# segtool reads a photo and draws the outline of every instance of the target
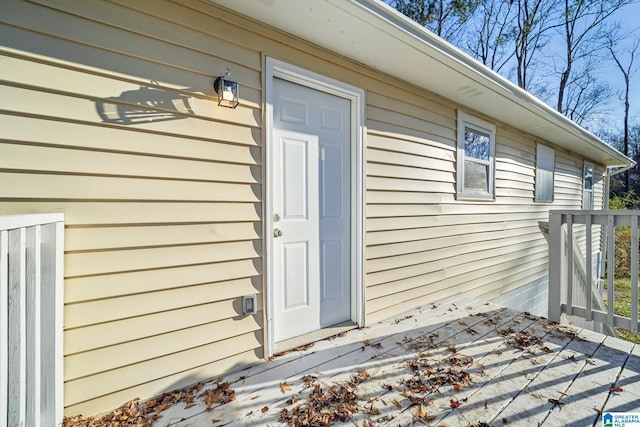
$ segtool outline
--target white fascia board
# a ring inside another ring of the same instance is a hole
[[[382,2],[376,0],[209,0],[243,15],[332,51],[370,67],[451,100],[467,108],[479,111],[495,119],[610,167],[632,165],[633,161],[540,100]]]

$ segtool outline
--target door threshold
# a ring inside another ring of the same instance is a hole
[[[293,349],[311,343],[328,338],[334,335],[354,329],[358,327],[357,323],[350,320],[333,325],[305,334],[291,338],[275,343],[275,353]]]

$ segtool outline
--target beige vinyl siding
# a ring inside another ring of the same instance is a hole
[[[404,130],[400,126],[408,121],[395,118],[396,128],[386,127],[383,135],[370,128],[368,141],[367,242],[367,318],[372,321],[399,314],[420,302],[427,303],[459,293],[486,299],[490,299],[532,283],[538,283],[547,276],[547,243],[539,227],[539,221],[548,221],[548,211],[552,209],[580,209],[582,197],[582,158],[556,147],[555,201],[551,204],[534,203],[536,139],[500,123],[496,123],[496,202],[459,202],[455,200],[455,132],[446,140],[432,141],[430,134],[418,139],[414,128],[421,128],[412,120],[412,129]],[[381,165],[395,164],[401,160],[404,165],[414,165],[419,171],[399,177],[392,173],[382,176],[378,171],[394,171]],[[456,107],[491,122],[491,118],[450,104],[449,115],[454,118]],[[431,112],[424,114],[425,128],[430,128]],[[444,176],[453,180],[442,180],[443,171],[452,174]],[[455,131],[455,123],[450,121],[451,130]],[[407,132],[414,137],[407,141]],[[601,179],[598,187],[601,195]]]
[[[202,1],[116,0],[112,1],[10,0],[0,16],[0,62],[0,214],[64,212],[66,225],[65,260],[65,414],[97,413],[116,407],[134,397],[146,398],[257,362],[264,357],[264,313],[242,317],[241,296],[256,293],[263,305],[263,164],[262,69],[264,56],[271,56],[365,89],[366,108],[365,309],[368,323],[459,293],[488,299],[546,276],[547,245],[538,227],[552,208],[581,208],[583,159],[556,147],[556,199],[553,204],[533,204],[535,181],[535,138],[429,93]],[[456,202],[456,109],[496,124],[496,202]],[[228,67],[240,85],[241,106],[234,110],[217,107],[212,81]],[[135,111],[146,98],[163,100]]]
[[[11,2],[1,16],[3,84],[0,88],[0,213],[7,214],[34,212],[64,212],[66,224],[65,261],[65,412],[90,414],[116,407],[137,395],[144,398],[257,361],[263,357],[263,315],[241,316],[241,295],[257,293],[262,308],[262,278],[261,53],[182,26],[179,32],[164,21],[105,2]],[[211,78],[229,65],[242,83],[242,106],[235,110],[216,107]]]

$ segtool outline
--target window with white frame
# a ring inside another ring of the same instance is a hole
[[[473,200],[495,200],[495,137],[496,129],[495,125],[465,113],[458,111],[457,154],[457,198]]]
[[[593,210],[594,208],[593,192],[594,186],[594,169],[593,165],[585,162],[583,172],[583,197],[582,208],[585,210]]]
[[[553,202],[554,196],[554,181],[555,159],[555,150],[548,146],[538,143],[536,153],[535,202]]]

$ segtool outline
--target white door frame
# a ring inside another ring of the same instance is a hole
[[[266,57],[265,90],[265,104],[266,142],[264,146],[265,184],[264,234],[265,246],[265,305],[266,337],[265,341],[267,357],[273,356],[275,350],[274,329],[274,307],[273,260],[271,254],[273,244],[272,189],[273,183],[271,151],[272,147],[273,126],[274,78],[279,78],[330,94],[351,100],[351,255],[351,320],[360,327],[364,327],[364,152],[365,118],[364,90],[270,57]]]

